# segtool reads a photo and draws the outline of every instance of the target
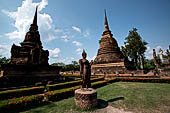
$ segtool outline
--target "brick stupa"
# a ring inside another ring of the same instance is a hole
[[[126,70],[125,61],[125,59],[118,46],[117,42],[113,36],[110,30],[109,29],[108,20],[107,22],[106,10],[105,12],[105,16],[104,31],[102,35],[102,37],[100,41],[99,40],[100,46],[101,47],[99,47],[97,55],[93,62],[92,68],[92,72],[96,74],[102,73],[106,73],[106,74],[110,73],[114,73],[118,72],[120,73]]]
[[[9,64],[6,64],[0,65],[0,73],[2,77],[0,79],[0,87],[10,87],[24,85],[24,86],[29,85],[34,85],[38,83],[46,83],[49,81],[54,82],[59,81],[60,77],[59,72],[61,68],[57,66],[52,66],[48,64],[48,60],[49,52],[48,50],[43,50],[42,44],[40,39],[40,35],[38,30],[37,19],[37,6],[36,8],[35,15],[32,23],[28,32],[26,33],[24,41],[20,43],[21,45],[22,46],[18,46],[14,44],[13,43],[11,50],[11,60]],[[2,79],[2,83],[1,81]]]
[[[38,30],[37,21],[37,6],[36,8],[35,15],[33,21],[33,22],[30,27],[29,31],[26,33],[24,41],[21,44],[20,42],[21,46],[17,46],[14,44],[12,45],[11,52],[11,64],[39,64],[48,65],[48,58],[49,54],[48,50],[43,50],[42,44],[40,39],[40,35]]]

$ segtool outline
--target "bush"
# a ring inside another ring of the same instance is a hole
[[[42,86],[38,87],[26,88],[11,90],[1,91],[0,94],[0,100],[10,99],[15,97],[16,98],[23,96],[28,96],[38,94],[42,94],[44,92],[45,88]]]
[[[80,88],[80,86],[75,86],[77,87],[73,87],[64,89],[57,90],[55,91],[50,91],[46,93],[45,94],[48,100],[53,101],[60,100],[66,98],[67,98],[74,95],[74,92],[75,90]]]
[[[105,81],[101,81],[93,83],[92,84],[93,89],[94,88],[98,88],[103,86],[106,85],[107,85],[107,81],[103,80]]]
[[[116,78],[117,81],[121,81],[130,82],[144,82],[157,83],[170,83],[170,78],[140,78],[126,77],[119,77],[121,78]]]
[[[0,111],[3,111],[5,113],[6,111],[6,113],[19,111],[29,108],[33,108],[31,107],[37,106],[42,103],[43,103],[44,96],[42,95],[34,95],[30,96],[23,96],[19,98],[15,98],[6,100],[0,101]]]
[[[56,90],[64,88],[72,87],[76,86],[81,85],[82,80],[77,80],[79,81],[73,81],[61,83],[52,85],[47,85],[47,89],[50,91]],[[104,80],[104,77],[98,77],[100,78],[95,78],[91,79],[91,82],[95,82],[100,80]]]
[[[64,88],[73,87],[81,84],[81,80],[77,80],[79,81],[73,81],[61,83],[52,85],[47,85],[47,89],[50,91],[56,90]]]

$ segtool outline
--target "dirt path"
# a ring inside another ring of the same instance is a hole
[[[82,113],[132,113],[134,112],[126,111],[125,111],[122,109],[115,108],[109,105],[110,106],[108,106],[105,108],[99,109],[95,111],[92,112],[80,112]],[[69,113],[81,113],[76,111],[70,110]],[[68,112],[67,111],[67,113],[68,113]]]
[[[125,111],[122,109],[115,108],[111,106],[107,106],[106,108],[100,109],[99,109],[93,113],[132,113],[134,112],[126,111]]]

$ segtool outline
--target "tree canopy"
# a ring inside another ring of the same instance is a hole
[[[61,70],[62,72],[69,71],[79,71],[79,65],[77,61],[72,61],[72,63],[71,64],[67,64],[67,65],[61,62],[57,63],[50,64],[53,66],[61,66]]]
[[[8,64],[10,60],[9,58],[3,57],[0,55],[0,64]]]
[[[122,46],[122,52],[126,58],[130,60],[135,63],[136,68],[138,68],[137,65],[139,61],[139,57],[140,55],[143,59],[144,55],[144,54],[147,48],[146,45],[149,44],[145,41],[143,41],[141,37],[138,33],[136,28],[133,28],[133,30],[129,31],[129,33],[127,37],[125,39],[124,46]]]

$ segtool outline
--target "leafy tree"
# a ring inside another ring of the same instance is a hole
[[[10,59],[5,57],[0,56],[0,64],[8,64],[10,61]]]
[[[144,68],[147,70],[153,70],[155,67],[153,60],[154,59],[145,59],[144,62]]]
[[[72,64],[76,66],[77,64],[78,66],[78,62],[76,61],[72,61]]]
[[[136,28],[133,28],[133,30],[129,31],[129,35],[125,38],[125,46],[122,46],[122,52],[126,58],[127,58],[133,62],[134,62],[136,68],[138,69],[138,63],[140,59],[139,60],[139,56],[143,57],[141,58],[144,59],[144,54],[147,48],[146,45],[149,44],[145,41],[143,41],[141,37],[138,33]]]
[[[67,65],[61,62],[57,63],[50,64],[53,66],[61,66],[61,70],[62,72],[69,71],[79,71],[79,65],[77,61],[72,61],[72,63],[71,64],[67,64]]]
[[[50,64],[53,66],[65,66],[65,64],[61,62],[56,63]]]

